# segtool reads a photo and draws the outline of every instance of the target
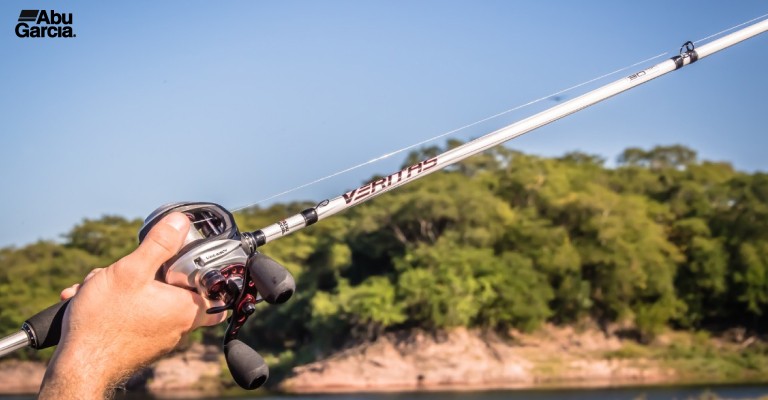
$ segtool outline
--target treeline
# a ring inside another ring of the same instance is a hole
[[[681,146],[661,146],[648,151],[630,147],[619,156],[616,167],[606,168],[603,158],[575,152],[556,158],[542,158],[499,147],[266,246],[263,251],[286,265],[297,279],[298,291],[292,300],[280,306],[262,305],[245,328],[256,348],[267,349],[287,363],[305,362],[352,339],[371,338],[386,330],[408,328],[441,329],[456,326],[533,330],[546,320],[563,325],[593,320],[604,326],[616,323],[633,330],[645,341],[669,326],[679,329],[717,329],[734,326],[765,327],[768,301],[768,174],[736,172],[730,164],[697,160],[696,152]],[[25,318],[56,299],[60,289],[78,280],[93,267],[106,265],[134,248],[140,222],[113,217],[85,221],[66,235],[63,244],[42,242],[19,248],[0,249],[0,329],[6,333],[16,329]],[[291,203],[237,213],[238,223],[243,230],[263,227],[312,203]],[[431,147],[409,155],[406,166],[446,149]],[[208,331],[208,335],[221,335],[222,328]],[[446,148],[460,144],[451,140]]]

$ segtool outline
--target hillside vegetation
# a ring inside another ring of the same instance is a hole
[[[558,158],[542,158],[499,147],[409,185],[262,248],[265,253],[285,264],[297,279],[298,291],[292,300],[281,306],[260,306],[244,332],[258,348],[274,355],[272,362],[284,366],[311,361],[353,340],[372,339],[389,330],[416,328],[434,331],[458,326],[531,331],[548,321],[562,326],[591,320],[603,327],[618,326],[643,343],[668,328],[717,331],[740,326],[752,331],[768,325],[768,174],[739,172],[727,163],[698,160],[693,150],[680,146],[662,146],[647,151],[630,147],[619,156],[616,167],[608,168],[600,157],[574,152]],[[80,280],[91,268],[107,265],[135,247],[139,221],[107,216],[96,220],[86,220],[64,235],[62,243],[43,242],[0,250],[0,331],[16,331],[24,319],[58,299],[59,290]],[[313,203],[292,203],[245,210],[236,216],[241,229],[257,229],[296,212]],[[432,147],[410,155],[403,165],[409,165],[445,149]],[[213,340],[224,331],[215,327],[204,333]]]

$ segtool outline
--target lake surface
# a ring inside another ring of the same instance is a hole
[[[768,383],[758,385],[710,386],[660,387],[633,387],[590,389],[556,389],[470,392],[426,392],[404,393],[368,394],[293,395],[273,395],[230,398],[240,400],[400,400],[541,400],[667,400],[710,399],[714,397],[701,397],[705,394],[714,394],[716,398],[739,400],[768,398]],[[138,394],[129,394],[116,397],[125,400],[148,400],[156,398],[150,396]],[[1,400],[32,400],[36,396],[6,396],[0,395]]]

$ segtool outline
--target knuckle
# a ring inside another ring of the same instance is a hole
[[[84,281],[87,281],[98,273],[102,271],[105,268],[94,268],[85,276]]]
[[[99,285],[103,288],[129,287],[134,284],[133,274],[131,266],[124,263],[119,262],[112,266],[115,268],[109,268],[104,271],[104,285]]]

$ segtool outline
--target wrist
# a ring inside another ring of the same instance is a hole
[[[64,346],[60,346],[51,360],[45,374],[38,399],[59,399],[63,400],[76,399],[91,400],[108,398],[120,378],[120,374],[109,370],[109,363],[101,361],[95,359],[94,354],[84,354],[80,351],[71,352]]]

